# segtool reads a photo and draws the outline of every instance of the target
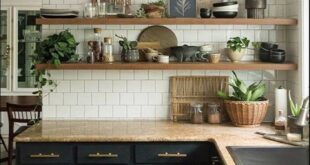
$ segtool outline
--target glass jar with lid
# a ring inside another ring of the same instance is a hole
[[[103,57],[103,61],[109,63],[110,63],[114,62],[113,51],[112,38],[110,37],[105,37],[104,40],[104,46],[103,51],[104,49]]]
[[[208,123],[213,124],[220,124],[221,122],[221,109],[219,104],[215,103],[210,103],[208,104],[207,113]]]
[[[190,114],[191,122],[194,124],[199,124],[203,123],[203,104],[197,103],[192,103],[191,106],[191,110]]]

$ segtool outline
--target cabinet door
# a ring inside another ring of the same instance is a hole
[[[93,143],[95,144],[80,144],[78,145],[77,158],[77,163],[82,165],[101,164],[115,164],[120,165],[120,164],[124,165],[130,163],[131,154],[130,150],[131,146],[130,145],[122,144],[97,144]]]
[[[30,92],[34,91],[34,85],[37,77],[32,76],[31,72],[32,62],[32,58],[35,54],[35,51],[41,39],[41,25],[36,25],[35,19],[39,16],[40,12],[38,8],[23,8],[15,7],[13,12],[14,16],[14,31],[13,35],[14,39],[14,48],[13,52],[14,60],[13,68],[14,76],[13,87],[14,85],[14,91],[21,91],[21,92],[25,91]]]
[[[1,71],[0,74],[0,80],[1,92],[7,92],[11,89],[10,85],[11,81],[10,82],[11,72],[11,64],[12,60],[11,51],[11,20],[11,12],[10,8],[2,8],[1,6],[0,33],[0,53],[1,57],[0,66]]]
[[[152,143],[136,144],[135,149],[135,157],[136,163],[141,164],[189,164],[193,165],[208,164],[210,163],[209,154],[210,153],[209,148],[209,143],[204,143]]]
[[[18,143],[17,146],[17,158],[16,158],[19,165],[55,165],[70,165],[74,164],[74,150],[73,146],[69,143]]]

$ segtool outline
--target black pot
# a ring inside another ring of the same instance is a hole
[[[262,48],[269,50],[274,49],[278,49],[278,45],[276,44],[266,42],[262,42],[261,45]]]
[[[269,62],[270,58],[270,51],[266,51],[265,49],[260,48],[259,53],[259,59],[263,62]]]
[[[238,4],[238,2],[237,1],[234,1],[230,2],[225,2],[215,3],[214,2],[213,7],[217,7],[228,6]]]
[[[271,49],[270,51],[271,55],[285,55],[285,50],[279,49]]]
[[[269,58],[270,62],[275,63],[284,63],[286,58],[285,55],[270,55],[270,60]]]
[[[267,7],[267,3],[266,0],[245,0],[245,8],[248,9],[265,9]]]
[[[172,47],[170,48],[171,52],[171,54],[177,58],[178,60],[178,62],[182,62],[188,60],[186,59],[191,59],[192,61],[196,61],[196,55],[199,50],[199,47],[197,46],[191,46],[186,45],[182,46],[178,46]]]
[[[302,127],[295,124],[295,123],[297,119],[296,117],[289,115],[288,118],[288,128],[290,133],[293,133],[302,134],[302,129],[303,129]]]

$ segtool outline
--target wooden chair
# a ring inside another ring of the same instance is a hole
[[[8,149],[1,134],[1,131],[0,133],[0,144],[2,144],[4,149],[5,149],[6,152],[8,152]],[[6,157],[0,157],[0,163],[6,161],[7,161],[8,158]],[[3,125],[0,121],[0,129]],[[0,154],[1,156],[1,152]]]
[[[21,133],[28,128],[33,121],[37,121],[40,120],[41,116],[41,110],[40,106],[36,105],[20,105],[7,103],[7,108],[9,127],[9,137],[8,154],[9,160],[8,165],[12,165],[13,155],[13,141],[16,136]],[[14,129],[14,124],[17,123],[26,123],[27,125],[19,127],[15,132]]]

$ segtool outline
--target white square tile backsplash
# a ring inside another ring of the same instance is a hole
[[[152,70],[128,70],[124,71],[116,70],[51,70],[52,78],[58,81],[59,85],[55,92],[52,93],[44,99],[43,115],[44,119],[103,119],[111,120],[116,119],[168,119],[169,113],[169,76],[198,75],[231,75],[230,71],[219,71],[163,70],[154,71]],[[266,25],[220,25],[167,25],[167,27],[173,30],[177,37],[179,45],[188,44],[197,45],[212,44],[215,51],[220,51],[220,49],[225,47],[226,41],[231,37],[239,36],[243,37],[247,37],[253,41],[269,41],[278,43],[282,48],[287,50],[290,55],[289,59],[298,60],[298,50],[297,46],[298,38],[298,32],[297,28],[287,28],[282,26]],[[103,36],[114,38],[114,48],[115,52],[119,52],[119,46],[113,34],[121,34],[126,36],[131,40],[137,39],[139,32],[150,25],[43,25],[43,37],[50,35],[63,30],[69,28],[80,44],[78,48],[78,53],[82,56],[86,54],[87,48],[86,42],[92,37],[92,28],[97,27],[103,28]],[[293,81],[285,81],[290,77],[297,77],[296,72],[289,72],[261,71],[255,72],[242,71],[237,74],[248,83],[263,79],[268,86],[269,91],[266,95],[272,100],[273,92],[275,88],[281,85],[292,87],[293,91],[298,91],[298,83]],[[267,17],[298,17],[298,6],[295,1],[289,0],[268,0],[268,6],[265,12]],[[42,0],[42,7],[69,8],[81,10],[83,4],[89,0]],[[245,17],[244,0],[239,0],[240,6],[239,17]],[[135,9],[142,3],[147,2],[143,0],[132,0]],[[248,55],[244,58],[250,60],[254,60],[253,51],[248,51]],[[271,121],[272,117],[272,113],[265,119]],[[5,3],[15,3],[5,0]]]

